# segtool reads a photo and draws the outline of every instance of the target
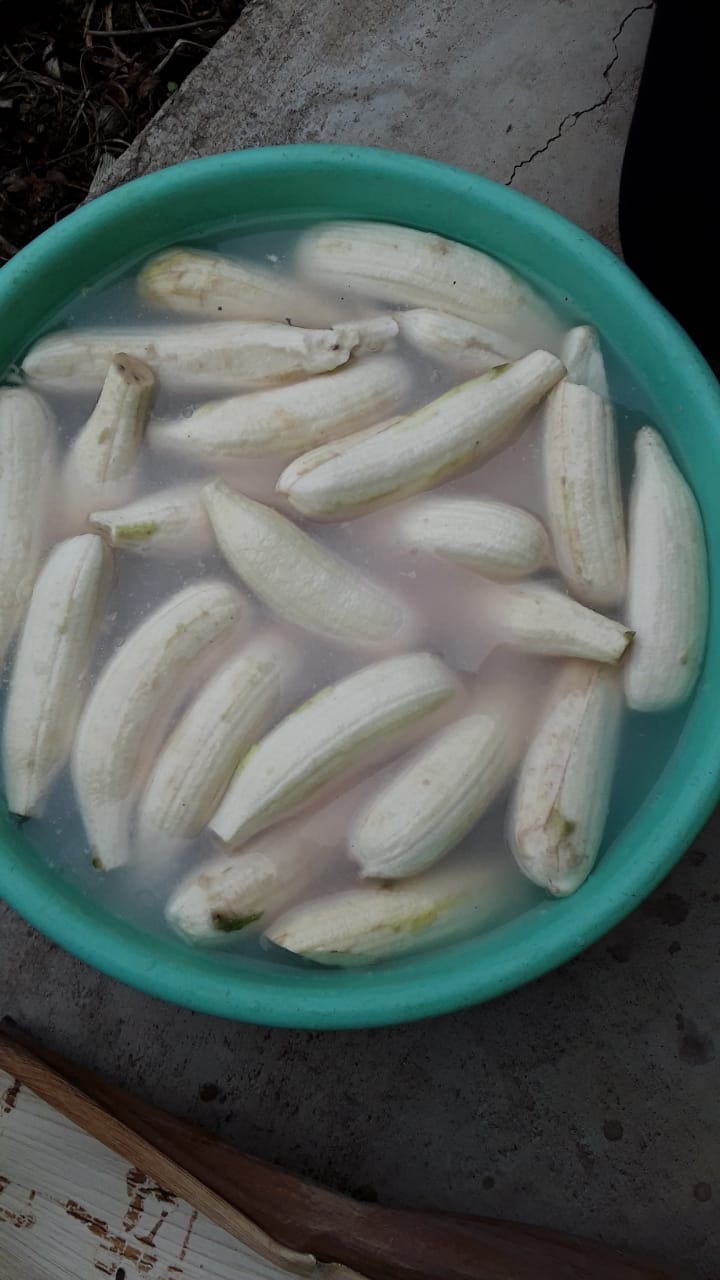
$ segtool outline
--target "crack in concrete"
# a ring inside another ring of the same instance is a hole
[[[568,113],[561,121],[557,131],[540,147],[535,150],[526,158],[516,163],[509,178],[503,185],[511,186],[519,170],[528,166],[540,155],[548,151],[551,145],[561,138],[567,124],[572,128],[580,118],[601,108],[609,102],[616,87],[610,82],[609,73],[618,61],[620,54],[618,42],[627,23],[637,12],[654,9],[654,0],[649,3],[637,5],[626,14],[612,38],[613,55],[601,74],[608,85],[607,92],[599,99],[588,107]]]

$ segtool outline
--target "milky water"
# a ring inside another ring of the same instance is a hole
[[[393,531],[400,504],[339,525],[298,523],[334,551],[390,588],[413,609],[420,621],[419,647],[440,655],[460,675],[467,693],[508,673],[526,684],[529,702],[538,699],[558,668],[555,663],[498,654],[492,632],[483,617],[480,582],[470,571],[401,547]],[[219,852],[207,834],[169,853],[135,844],[129,865],[106,874],[94,869],[67,768],[49,794],[41,815],[23,824],[23,834],[60,875],[142,930],[167,933],[163,912],[169,893],[186,874]],[[189,583],[206,577],[237,581],[218,553],[158,559],[116,551],[114,589],[93,664],[90,685],[124,637],[161,602]],[[626,716],[616,780],[604,847],[622,830],[646,795],[661,784],[662,773],[682,726],[682,713],[660,717]],[[470,474],[443,486],[442,494],[489,496],[519,505],[545,518],[536,412],[513,445]],[[285,461],[241,463],[219,469],[195,460],[156,455],[144,450],[137,493],[220,474],[244,493],[290,512],[274,494],[274,485]],[[195,323],[138,301],[132,273],[74,299],[58,321],[58,327]],[[287,707],[297,704],[327,684],[370,662],[374,658],[288,626],[284,627],[300,658],[284,699]],[[544,897],[517,872],[505,842],[506,790],[447,861],[469,856],[504,863],[516,883],[516,910],[535,910]],[[625,486],[629,477],[633,429],[652,418],[639,392],[613,352],[606,353],[616,403]],[[296,230],[282,230],[216,239],[208,246],[289,273]],[[397,343],[396,348],[413,370],[412,388],[402,410],[421,406],[464,378]],[[64,448],[91,413],[96,395],[49,394]],[[357,882],[357,872],[339,839],[336,859],[321,862],[305,898]],[[536,343],[558,354],[564,327],[588,319],[573,312],[566,299],[549,298],[552,308]],[[171,392],[161,382],[154,409],[154,420],[174,418],[213,397],[206,392]],[[355,785],[341,810],[343,822],[397,766],[390,763]],[[257,955],[261,942],[258,927],[223,936],[223,947],[233,955]],[[368,300],[346,293],[330,299],[339,321],[368,315]],[[178,715],[198,688],[199,676],[185,688]],[[257,627],[272,621],[265,607],[257,604]],[[209,656],[218,665],[229,650],[226,644]],[[239,634],[231,639],[230,650],[243,642]],[[3,697],[10,669],[5,669]]]

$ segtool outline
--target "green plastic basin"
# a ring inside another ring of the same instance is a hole
[[[481,178],[426,160],[379,150],[326,146],[297,146],[244,151],[190,162],[140,179],[81,208],[33,242],[0,272],[0,369],[18,359],[74,293],[156,249],[219,229],[251,230],[281,222],[344,217],[387,220],[431,230],[491,252],[552,289],[598,326],[606,342],[620,355],[697,495],[705,519],[713,587],[720,558],[720,399],[716,379],[685,335],[616,257],[572,224],[523,196]],[[535,978],[577,954],[631,911],[672,867],[708,815],[720,791],[720,594],[713,589],[705,670],[669,760],[610,844],[591,878],[572,899],[539,904],[506,926],[434,952],[357,972],[295,968],[262,958],[229,962],[223,951],[195,951],[172,939],[148,934],[111,914],[46,864],[4,813],[0,817],[0,895],[29,922],[83,960],[122,981],[177,1004],[236,1019],[307,1028],[359,1027],[406,1021],[490,999]]]

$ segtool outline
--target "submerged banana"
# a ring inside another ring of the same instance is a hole
[[[403,764],[352,822],[349,835],[349,855],[360,865],[362,875],[394,879],[416,874],[439,860],[469,832],[509,780],[521,750],[520,707],[508,688],[495,698],[491,697],[421,746],[409,762]]]
[[[303,232],[298,244],[296,261],[302,277],[344,294],[355,293],[400,305],[407,304],[438,309],[474,321],[508,319],[529,300],[529,290],[518,278],[496,260],[482,252],[434,234],[387,223],[337,222]]]
[[[68,758],[85,691],[85,678],[92,655],[110,584],[112,558],[99,537],[87,533],[61,542],[52,550],[35,584],[14,663],[5,719],[3,749],[5,786],[8,806],[13,813],[27,816],[34,813]]]
[[[625,673],[625,696],[630,707],[639,711],[661,711],[681,704],[688,698],[696,682],[705,649],[708,609],[708,564],[703,525],[697,502],[659,434],[650,427],[641,428],[636,437],[636,463],[630,502],[630,554],[627,615],[637,634]]]
[[[121,507],[92,512],[88,518],[89,525],[100,533],[112,547],[141,554],[168,556],[199,554],[209,551],[213,544],[212,532],[203,500],[201,484],[186,484],[153,491]]]
[[[201,689],[163,745],[139,804],[138,825],[142,840],[149,841],[155,832],[185,839],[198,835],[213,813],[241,759],[266,728],[278,710],[283,692],[295,666],[296,656],[292,644],[281,634],[266,630],[253,637],[235,656],[223,665]]]
[[[396,318],[402,338],[423,355],[434,361],[439,361],[463,373],[468,377],[480,374],[511,359],[527,354],[528,348],[490,329],[446,313],[423,308],[419,308],[396,313]]]
[[[567,332],[563,341],[561,357],[566,368],[569,382],[585,386],[605,399],[609,399],[609,389],[602,352],[596,330],[590,326],[577,326]]]
[[[580,658],[613,664],[619,663],[633,640],[634,632],[622,623],[591,610],[555,588],[539,584],[526,584],[515,586],[503,586],[486,584],[483,597],[490,623],[496,627],[502,642],[526,652],[551,656]]]
[[[138,289],[141,296],[154,304],[182,314],[216,320],[261,320],[312,326],[329,321],[330,305],[271,268],[205,251],[174,248],[151,259],[138,275]]]
[[[486,577],[501,581],[524,577],[551,563],[552,559],[548,536],[541,522],[529,512],[502,502],[472,497],[430,497],[409,505],[400,513],[395,527],[401,542],[411,548],[423,550],[474,570]]]
[[[516,880],[504,867],[480,860],[453,867],[438,866],[413,879],[354,887],[291,908],[265,930],[265,937],[288,951],[324,965],[345,967],[365,964],[410,952],[467,933],[474,933],[500,922],[521,899]]]
[[[323,824],[323,814],[300,819],[258,837],[245,846],[240,853],[217,856],[189,875],[173,892],[167,904],[165,915],[172,928],[189,942],[218,944],[232,940],[233,935],[259,922],[264,926],[299,895],[306,891],[342,849],[342,840],[334,827],[328,828]]]
[[[279,617],[325,637],[359,647],[381,647],[411,640],[409,612],[396,596],[305,533],[283,515],[264,504],[251,500],[219,481],[208,484],[202,492],[220,550],[243,582]]]
[[[432,729],[432,713],[449,702],[458,692],[458,681],[441,661],[428,653],[413,653],[376,662],[323,689],[285,718],[250,752],[238,770],[209,826],[224,843],[236,844],[305,806],[335,780],[346,781],[370,765],[389,758],[405,745]]]
[[[72,774],[79,806],[84,821],[95,865],[107,870],[127,860],[127,814],[147,762],[154,756],[195,661],[250,609],[238,592],[221,582],[192,583],[169,599],[130,633],[101,672],[82,714],[72,753]]]
[[[353,448],[358,442],[376,435],[400,420],[400,415],[396,415],[346,436],[334,439],[307,452],[301,454],[284,468],[282,475],[283,479],[283,492],[287,492],[297,479],[321,464],[331,460]]]
[[[543,464],[548,518],[559,568],[574,595],[585,603],[596,606],[614,606],[624,598],[626,583],[627,561],[615,417],[611,404],[585,385],[576,385],[564,378],[549,395],[544,409]]]
[[[44,545],[49,485],[55,459],[54,423],[49,410],[41,398],[25,388],[0,388],[0,668],[7,649],[21,621],[32,590]]]
[[[589,875],[597,857],[606,821],[620,727],[622,700],[619,676],[610,667],[575,661],[565,667],[550,694],[548,704],[522,766],[515,791],[510,822],[511,845],[517,862],[528,878],[558,897],[573,893]]]
[[[91,507],[122,501],[131,493],[133,485],[132,473],[139,453],[155,390],[155,377],[150,368],[142,361],[124,353],[114,355],[108,367],[98,401],[86,424],[73,439],[63,465],[61,483],[65,509],[84,520]]]
[[[509,444],[519,432],[525,414],[550,390],[564,372],[561,362],[546,351],[535,351],[509,366],[502,366],[453,389],[379,433],[360,440],[335,457],[297,475],[297,471],[281,474],[277,488],[301,514],[317,519],[344,519],[435,486],[478,465],[493,453]]]
[[[367,319],[333,324],[332,328],[342,342],[351,346],[353,358],[383,352],[398,335],[399,327],[396,317],[386,314]]]
[[[308,329],[281,324],[244,321],[229,321],[152,327],[63,331],[39,340],[26,356],[21,369],[30,381],[51,389],[73,391],[98,389],[116,352],[125,351],[149,365],[164,386],[174,390],[236,391],[245,388],[255,388],[333,369],[348,361],[352,347],[332,330]]]
[[[238,458],[288,457],[382,420],[400,405],[410,387],[410,374],[403,362],[391,356],[380,356],[348,367],[333,374],[286,386],[202,405],[187,417],[157,424],[150,432],[151,445],[159,451],[209,459]]]

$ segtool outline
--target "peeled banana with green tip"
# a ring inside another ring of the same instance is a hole
[[[538,518],[523,509],[490,499],[459,496],[444,498],[438,496],[419,500],[406,506],[398,516],[395,527],[400,542],[412,549],[419,549],[473,570],[493,580],[506,581],[525,577],[552,563],[552,554],[547,533]]]
[[[142,840],[149,842],[156,833],[187,840],[198,835],[215,811],[238,764],[280,709],[281,698],[296,665],[296,653],[290,641],[278,632],[264,631],[254,636],[208,680],[188,707],[160,750],[138,807],[138,829]]]
[[[567,370],[567,376],[570,383],[583,385],[605,399],[609,399],[609,390],[604,361],[597,332],[592,326],[584,325],[575,327],[568,331],[564,338],[561,353],[561,358]]]
[[[143,555],[173,556],[201,554],[210,550],[213,545],[213,537],[202,494],[202,484],[192,483],[160,489],[146,494],[120,507],[91,512],[87,523],[104,537],[110,546]]]
[[[388,658],[361,669],[330,686],[325,687],[283,719],[266,735],[241,763],[209,827],[225,844],[237,844],[319,798],[331,783],[350,780],[367,767],[387,759],[434,727],[433,713],[450,704],[460,691],[457,679],[437,657],[421,652]]]
[[[456,867],[437,866],[414,878],[378,884],[370,883],[340,891],[290,908],[265,930],[265,938],[286,950],[322,965],[350,967],[401,955],[472,931],[476,932],[501,921],[520,897],[515,878],[502,867],[475,860]]]
[[[576,385],[564,379],[551,391],[544,408],[543,445],[543,469],[548,519],[559,569],[575,597],[592,606],[605,607],[618,605],[626,595],[627,559],[615,415],[610,403],[584,385]]]
[[[400,420],[400,414],[389,418],[346,436],[340,437],[300,455],[284,468],[282,475],[283,495],[287,492],[298,478],[316,467],[337,457],[353,447],[362,440],[372,437]]]
[[[150,431],[151,445],[158,451],[214,461],[227,458],[289,457],[385,419],[401,405],[411,386],[410,373],[402,361],[392,356],[378,356],[351,365],[330,375],[200,406],[186,418],[156,424]]]
[[[0,666],[24,614],[32,590],[45,543],[49,489],[55,461],[55,426],[50,410],[39,396],[24,387],[0,388]]]
[[[151,369],[142,361],[124,353],[114,355],[108,367],[98,401],[87,422],[73,439],[63,464],[61,482],[65,510],[83,521],[93,507],[125,500],[132,493],[134,468],[139,454],[155,391],[155,378]]]
[[[351,823],[348,850],[364,876],[393,879],[414,875],[435,863],[451,850],[473,827],[507,783],[519,757],[522,743],[520,706],[508,689],[497,697],[479,701],[477,708],[443,729],[428,742],[422,745],[408,762],[403,763]]]
[[[348,361],[353,344],[344,343],[334,330],[309,329],[271,322],[223,321],[146,327],[61,331],[38,341],[25,358],[21,369],[30,382],[49,389],[74,392],[99,389],[115,353],[124,351],[148,364],[164,387],[174,390],[230,392],[282,383],[288,380],[335,369]]]
[[[527,287],[499,262],[480,251],[431,233],[388,223],[336,222],[310,229],[301,235],[296,252],[296,263],[303,278],[344,294],[350,292],[393,303],[432,308],[479,322],[511,319],[531,296]]]
[[[527,354],[529,348],[478,324],[446,313],[425,308],[417,308],[395,313],[402,338],[423,355],[433,361],[438,361],[462,373],[467,377],[480,374],[509,360]]]
[[[589,609],[553,587],[533,583],[509,586],[488,583],[483,587],[483,614],[497,631],[502,642],[525,652],[549,656],[582,658],[618,665],[633,641],[634,631],[622,623]]]
[[[413,637],[410,612],[394,594],[307,534],[278,512],[231,489],[222,481],[207,484],[202,493],[221,553],[247,587],[280,618],[315,633],[358,648],[380,648],[404,643],[406,648]]]
[[[698,678],[706,643],[709,586],[707,554],[702,518],[694,496],[659,434],[648,426],[638,431],[635,443],[635,469],[630,498],[629,539],[629,568],[627,616],[637,635],[625,671],[625,696],[630,708],[639,711],[662,711],[678,706],[688,699]]]
[[[112,567],[111,555],[97,535],[85,534],[58,543],[50,554],[35,583],[14,661],[4,724],[3,753],[5,787],[8,806],[12,813],[28,816],[37,812],[44,797],[68,758],[85,691],[85,679],[95,646],[109,590]]]
[[[72,752],[72,773],[78,804],[83,818],[95,866],[106,871],[125,862],[128,856],[127,826],[130,808],[148,763],[153,759],[195,663],[240,620],[250,615],[250,604],[225,582],[195,582],[169,598],[134,629],[112,656],[95,683],[81,717]]]
[[[571,895],[585,880],[596,862],[608,813],[611,784],[615,765],[622,709],[622,694],[619,674],[607,666],[577,661],[566,665],[553,689],[520,771],[511,808],[510,841],[517,862],[526,876],[555,896]]]
[[[330,321],[330,305],[314,296],[307,288],[297,285],[271,268],[210,252],[179,247],[160,254],[149,261],[138,275],[138,291],[145,300],[178,313],[215,320],[260,320],[311,326]]]
[[[511,365],[498,367],[453,389],[379,433],[355,442],[355,446],[303,473],[292,472],[289,483],[285,471],[279,478],[277,492],[286,494],[291,505],[307,517],[324,520],[342,520],[436,486],[477,465],[511,442],[519,432],[526,413],[536,405],[564,373],[562,363],[546,351],[535,351]]]

